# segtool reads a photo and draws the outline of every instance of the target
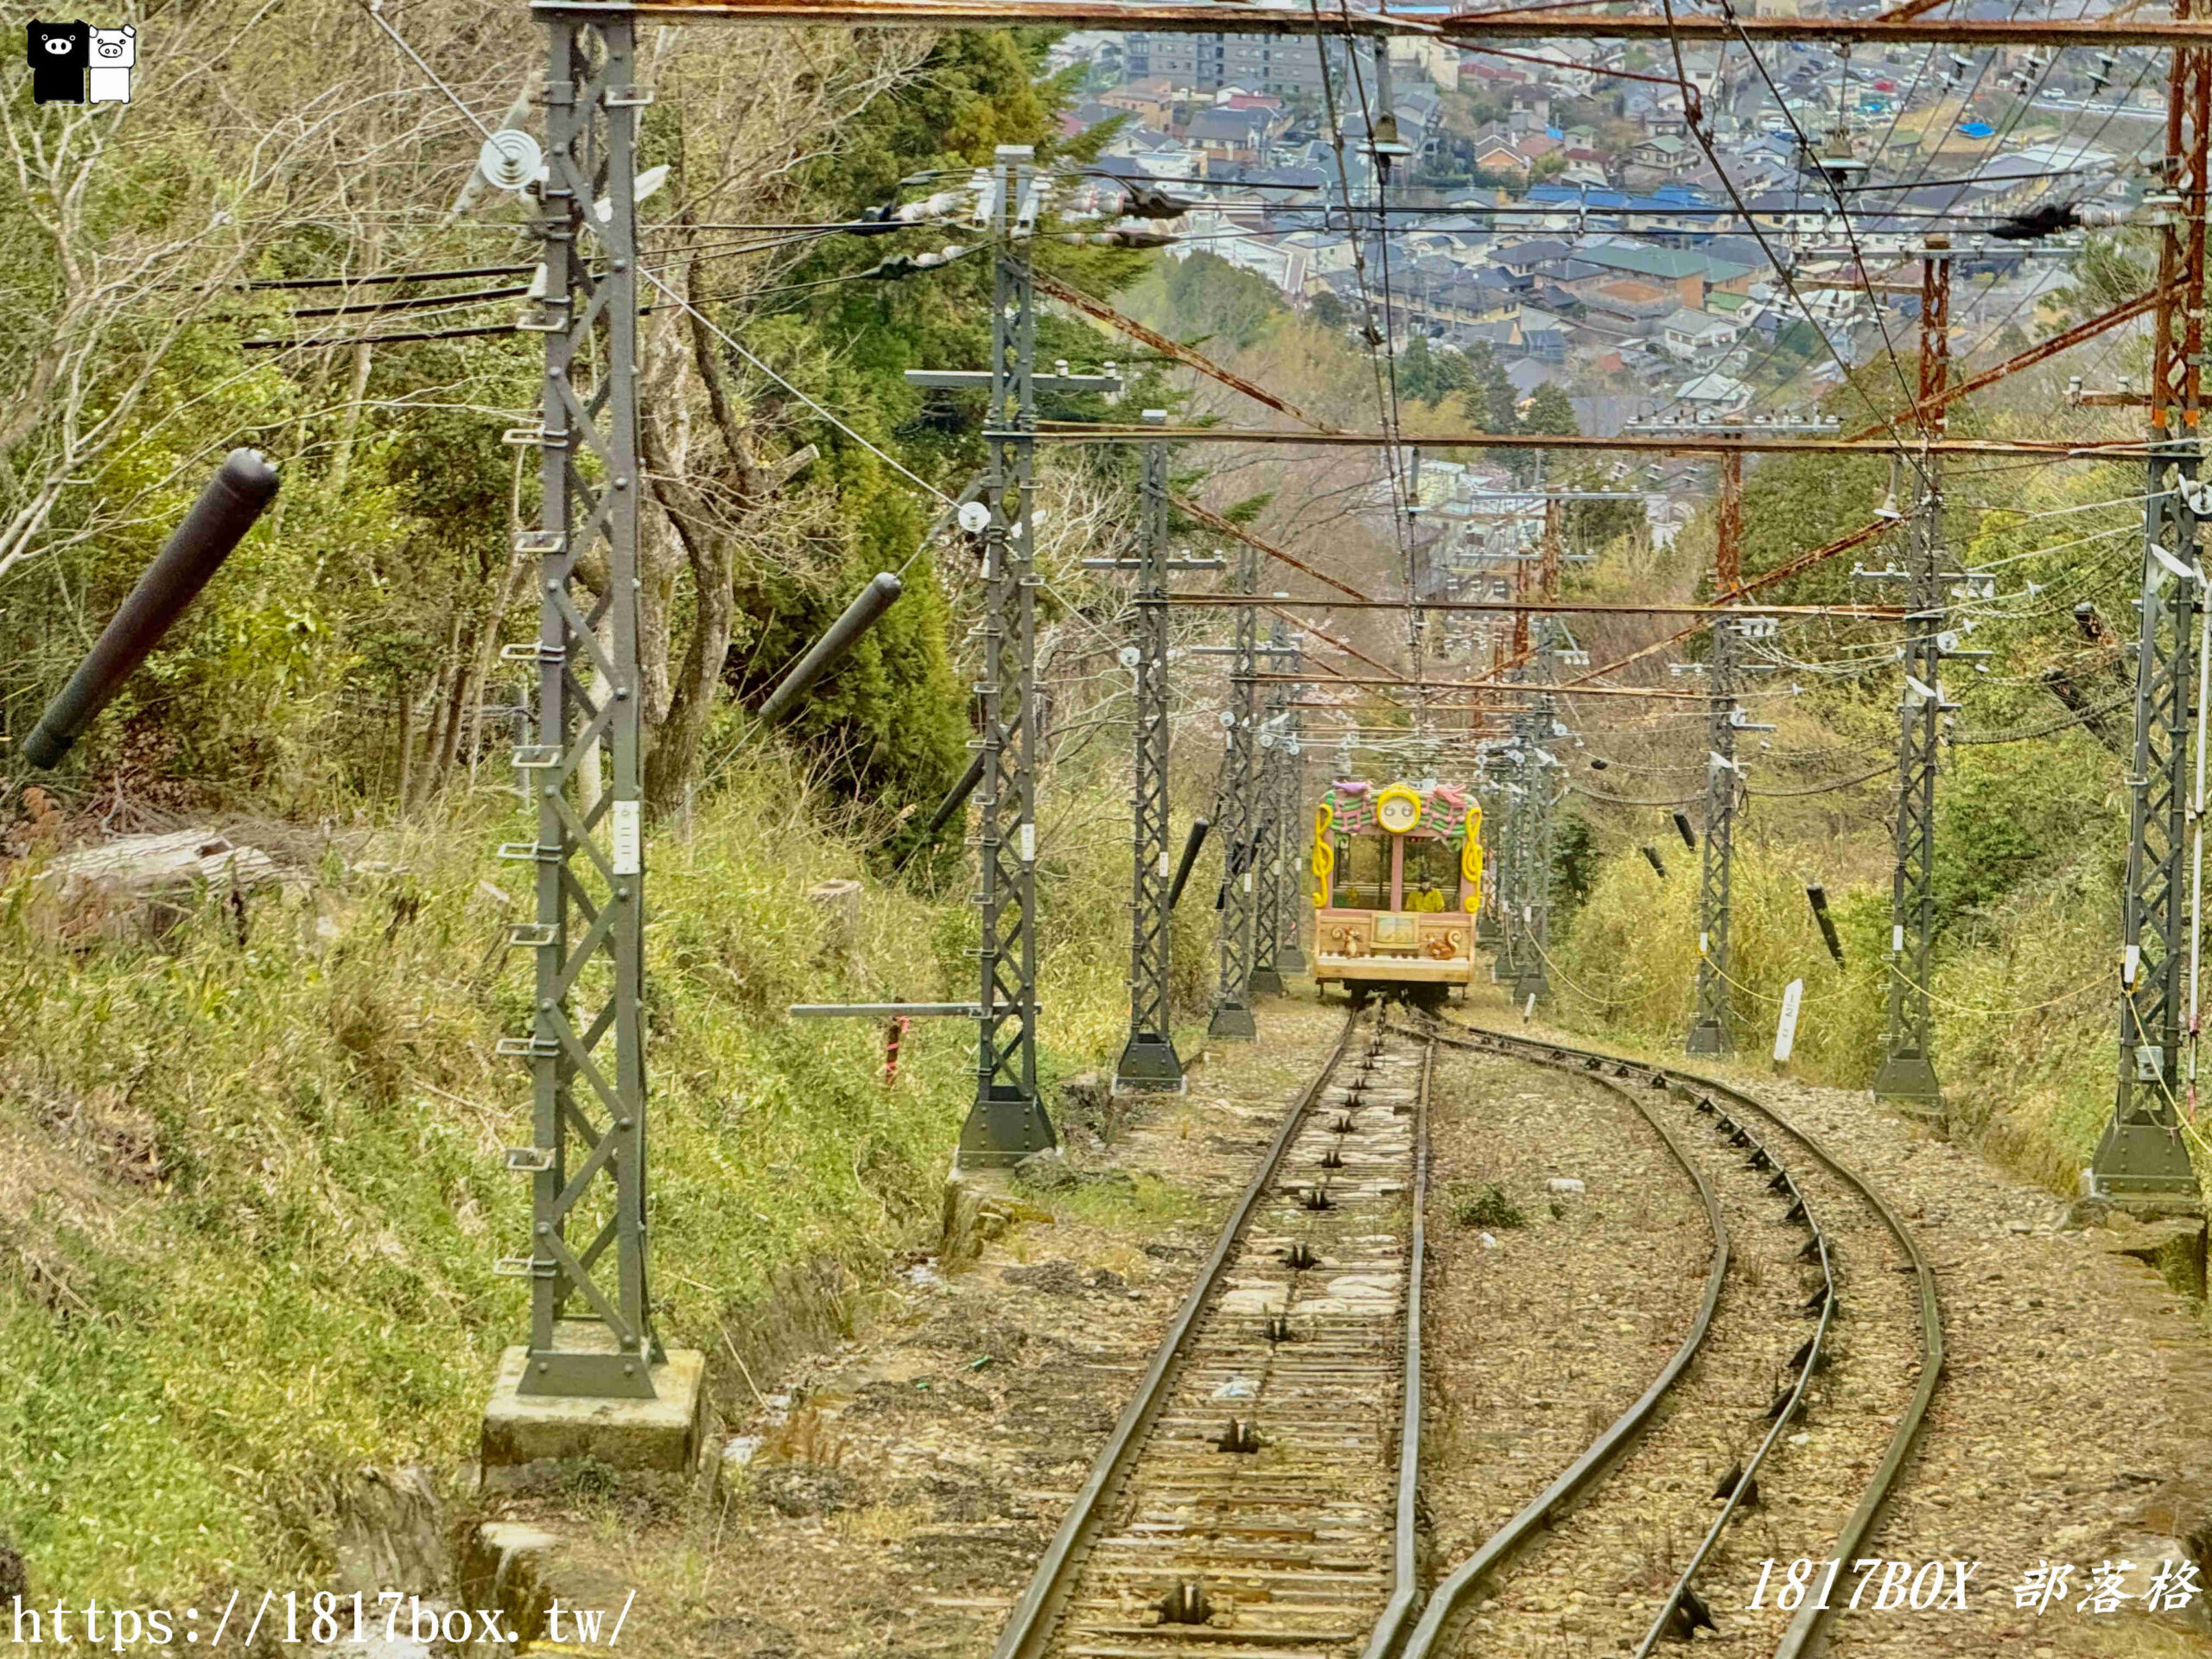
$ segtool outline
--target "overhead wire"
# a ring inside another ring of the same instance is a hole
[[[1389,355],[1389,366],[1386,376],[1383,356],[1378,355],[1374,300],[1366,281],[1364,257],[1355,219],[1357,208],[1344,154],[1344,126],[1329,69],[1328,38],[1319,0],[1309,0],[1331,141],[1347,219],[1346,233],[1352,254],[1352,270],[1360,292],[1364,319],[1363,336],[1376,381],[1377,410],[1386,437],[1384,457],[1389,484],[1393,532],[1407,575],[1408,599],[1413,598],[1414,563],[1402,509],[1395,359],[1387,283],[1382,326],[1379,332],[1382,352]],[[1346,19],[1345,55],[1364,111],[1367,107],[1364,83],[1358,72],[1358,40],[1351,29],[1347,0],[1338,0]],[[1370,111],[1367,131],[1370,148],[1376,140]],[[1380,157],[1375,158],[1379,181]]]

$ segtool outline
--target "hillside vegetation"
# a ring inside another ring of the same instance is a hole
[[[37,1593],[159,1599],[230,1583],[304,1583],[327,1568],[338,1484],[359,1465],[465,1459],[499,1349],[524,1332],[524,1283],[496,1270],[525,1247],[528,1197],[501,1152],[530,1141],[524,1075],[493,1046],[528,1024],[527,955],[501,948],[529,897],[495,848],[523,836],[505,760],[520,679],[499,651],[537,632],[517,527],[537,522],[537,470],[501,435],[530,419],[542,371],[536,336],[502,333],[356,346],[330,338],[505,323],[482,279],[303,289],[268,283],[479,268],[533,257],[514,200],[466,190],[480,137],[353,5],[309,0],[264,52],[255,7],[219,0],[169,20],[128,111],[32,107],[22,65],[6,72],[0,114],[22,167],[0,172],[0,295],[25,326],[0,336],[0,737],[21,736],[226,448],[264,448],[284,480],[275,508],[58,775],[0,785],[0,1564],[21,1552]],[[880,1026],[789,1022],[794,1000],[973,998],[975,927],[960,822],[885,881],[967,758],[972,571],[921,541],[932,509],[884,454],[954,495],[981,461],[982,400],[910,389],[903,370],[986,362],[990,265],[973,259],[907,283],[846,281],[884,257],[875,240],[728,234],[730,222],[846,222],[918,176],[957,180],[1009,142],[1066,158],[1039,36],[650,30],[644,164],[671,168],[647,216],[651,274],[696,303],[711,328],[664,304],[647,316],[642,607],[652,919],[648,930],[655,1295],[667,1339],[713,1351],[722,1387],[850,1318],[893,1252],[926,1241],[973,1079],[972,1025],[919,1023],[887,1088]],[[1120,459],[1053,465],[1039,653],[1055,701],[1039,855],[1046,1082],[1112,1058],[1125,1032],[1127,839],[1111,708],[1116,601],[1073,562],[1119,546],[1135,517]],[[113,833],[212,824],[280,858],[283,889],[213,890],[118,916],[56,894],[52,863]],[[474,109],[498,111],[542,79],[541,42],[506,5],[408,10],[409,38]],[[906,594],[796,717],[764,734],[747,715],[798,652],[877,569],[899,571]],[[870,881],[858,938],[833,947],[806,889],[833,876]],[[1052,244],[1052,269],[1097,293],[1136,274],[1134,255]],[[1211,914],[1192,904],[1179,988],[1198,994]],[[1040,349],[1096,362],[1089,330],[1050,318]],[[291,314],[408,301],[397,321]],[[1173,401],[1146,372],[1130,396]]]

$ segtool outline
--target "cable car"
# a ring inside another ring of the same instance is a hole
[[[1472,981],[1475,913],[1481,893],[1480,807],[1469,794],[1440,784],[1373,783],[1342,779],[1333,783],[1317,807],[1310,862],[1317,912],[1313,974],[1318,986],[1340,982],[1357,1002],[1380,995],[1433,1007]]]

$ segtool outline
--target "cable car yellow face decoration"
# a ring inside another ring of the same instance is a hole
[[[1416,827],[1422,815],[1423,800],[1417,791],[1403,785],[1393,785],[1384,789],[1376,796],[1374,805],[1376,821],[1380,827],[1395,835],[1404,835]]]

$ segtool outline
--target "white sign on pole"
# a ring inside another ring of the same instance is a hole
[[[1802,978],[1790,981],[1783,992],[1773,1053],[1776,1065],[1785,1063],[1792,1052],[1798,1020],[1803,983]]]

